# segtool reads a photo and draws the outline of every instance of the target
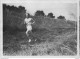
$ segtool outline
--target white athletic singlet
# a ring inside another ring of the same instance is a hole
[[[27,23],[25,24],[30,24],[30,22],[32,18],[26,18],[24,21]]]

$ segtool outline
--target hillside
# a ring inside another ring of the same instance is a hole
[[[33,26],[33,29],[41,28],[39,29],[44,28],[50,30],[52,30],[56,28],[76,28],[77,24],[76,21],[67,21],[64,19],[56,19],[47,17],[39,16],[38,17],[36,16],[31,17],[33,18],[34,21],[35,19],[35,23],[31,26]],[[4,27],[3,30],[7,30],[12,31],[12,30],[15,31],[22,30],[26,30],[26,26],[25,28],[26,25],[23,23],[25,18],[25,14],[23,12],[21,13],[16,13],[16,15],[14,11],[9,11],[5,10],[3,17],[3,21],[4,19],[3,24],[4,22],[3,27]],[[24,15],[21,17],[19,16]]]
[[[55,28],[75,28],[76,26],[76,22],[74,21],[67,21],[64,19],[55,19],[47,17],[34,17],[32,18],[36,21],[34,25],[35,27],[37,23],[37,26],[41,28],[45,28],[49,30],[53,30]]]
[[[55,36],[56,32],[55,34],[53,32],[41,30],[42,31],[37,31],[32,34],[34,35],[29,38],[33,39],[33,41],[31,43],[28,43],[28,38],[25,33],[26,32],[18,32],[18,33],[13,35],[9,34],[6,35],[6,33],[3,34],[4,36],[3,40],[4,38],[4,55],[6,55],[11,56],[9,55],[16,56],[16,55],[23,56],[31,56],[29,55],[33,56],[42,55],[40,56],[45,55],[51,55],[55,56],[56,54],[56,56],[61,55],[70,55],[68,56],[72,55],[76,55],[77,53],[77,32],[73,31],[72,32],[70,31],[67,32],[59,35],[60,34],[56,35]],[[38,41],[34,41],[36,38],[37,40]]]
[[[72,55],[76,55],[77,53],[77,28],[76,30],[77,22],[75,21],[67,21],[64,19],[54,19],[49,17],[41,16],[32,16],[33,20],[35,20],[35,22],[32,26],[33,28],[32,33],[28,33],[30,34],[28,38],[26,34],[27,33],[25,33],[27,29],[26,28],[25,26],[27,25],[23,24],[24,19],[26,18],[25,16],[25,12],[24,10],[21,12],[16,11],[12,10],[4,9],[3,14],[3,55],[6,56],[4,55],[11,56],[36,56],[41,55],[39,56],[50,55],[56,56],[54,55],[58,56],[59,55],[68,55],[66,56],[70,55],[68,56]],[[32,40],[32,41],[30,44],[28,41],[29,38],[33,39]]]
[[[55,24],[51,22],[53,21],[54,23],[54,19],[51,21],[47,21],[48,20],[52,20],[48,18],[47,20],[47,18],[45,19],[46,21],[45,23],[37,23],[40,21],[36,21],[36,22],[33,26],[34,30],[33,28],[33,32],[34,33],[30,34],[30,38],[34,40],[30,43],[28,43],[28,37],[27,37],[25,32],[24,30],[10,33],[8,32],[4,32],[3,37],[4,35],[4,55],[24,55],[22,56],[27,55],[27,56],[30,55],[34,55],[32,56],[39,55],[55,55],[53,56],[58,55],[76,55],[77,51],[77,33],[75,28],[73,26],[72,28],[68,25],[71,25],[63,22],[62,20],[61,24],[59,20],[59,23],[57,20],[56,24],[57,22],[57,25],[52,25]],[[39,20],[41,18],[43,21],[44,19],[43,17],[43,20],[40,16]],[[36,39],[37,39],[37,41],[33,41]],[[48,25],[46,24],[47,22],[48,24]],[[42,25],[39,25],[40,24]]]

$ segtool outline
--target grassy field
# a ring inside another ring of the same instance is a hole
[[[38,55],[42,56],[47,55],[51,55],[55,56],[56,54],[56,56],[61,55],[67,55],[65,56],[76,55],[77,53],[77,28],[76,30],[77,26],[77,22],[75,21],[69,21],[68,19],[68,21],[64,19],[56,19],[44,16],[31,16],[35,22],[32,26],[33,28],[32,33],[28,33],[30,34],[28,38],[25,32],[26,32],[26,25],[23,23],[26,16],[25,17],[25,13],[24,11],[22,12],[18,12],[18,9],[17,11],[5,9],[7,8],[5,6],[3,9],[3,55],[6,56],[6,55],[9,56],[18,56],[16,55],[23,56],[38,56]],[[32,42],[29,43],[28,41],[30,37],[31,40],[32,38]]]
[[[3,39],[3,54],[6,55],[10,56],[8,55],[13,56],[21,56],[19,55],[24,56],[35,56],[39,55],[37,56],[51,55],[55,56],[56,54],[56,56],[61,55],[70,55],[68,56],[72,55],[76,55],[77,53],[77,34],[76,30],[73,29],[75,28],[70,29],[72,28],[68,29],[70,28],[66,29],[68,28],[64,29],[64,31],[59,32],[61,31],[57,31],[62,29],[57,29],[53,31],[51,31],[43,29],[39,29],[35,31],[34,30],[32,34],[30,34],[30,37],[27,37],[25,31],[23,31],[12,33],[4,32],[3,35],[4,36]],[[30,44],[28,41],[28,38],[31,38],[33,40]],[[34,41],[35,40],[37,39],[37,41]]]

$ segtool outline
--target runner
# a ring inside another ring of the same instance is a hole
[[[34,19],[30,18],[25,18],[24,23],[25,25],[26,23],[27,32],[26,30],[26,35],[29,36],[29,32],[28,34],[29,30],[31,33],[32,29],[31,23],[32,24],[36,21],[30,22]],[[31,40],[30,38],[28,42],[31,42]],[[26,16],[28,15],[27,13]]]

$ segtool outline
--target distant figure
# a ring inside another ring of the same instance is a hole
[[[28,32],[33,30],[32,29],[31,23],[32,25],[35,21],[34,22],[30,22],[34,19],[30,18],[25,18],[24,23],[25,24],[26,24],[27,31],[26,32],[27,36],[29,36]],[[31,40],[30,38],[28,42],[31,42]]]

